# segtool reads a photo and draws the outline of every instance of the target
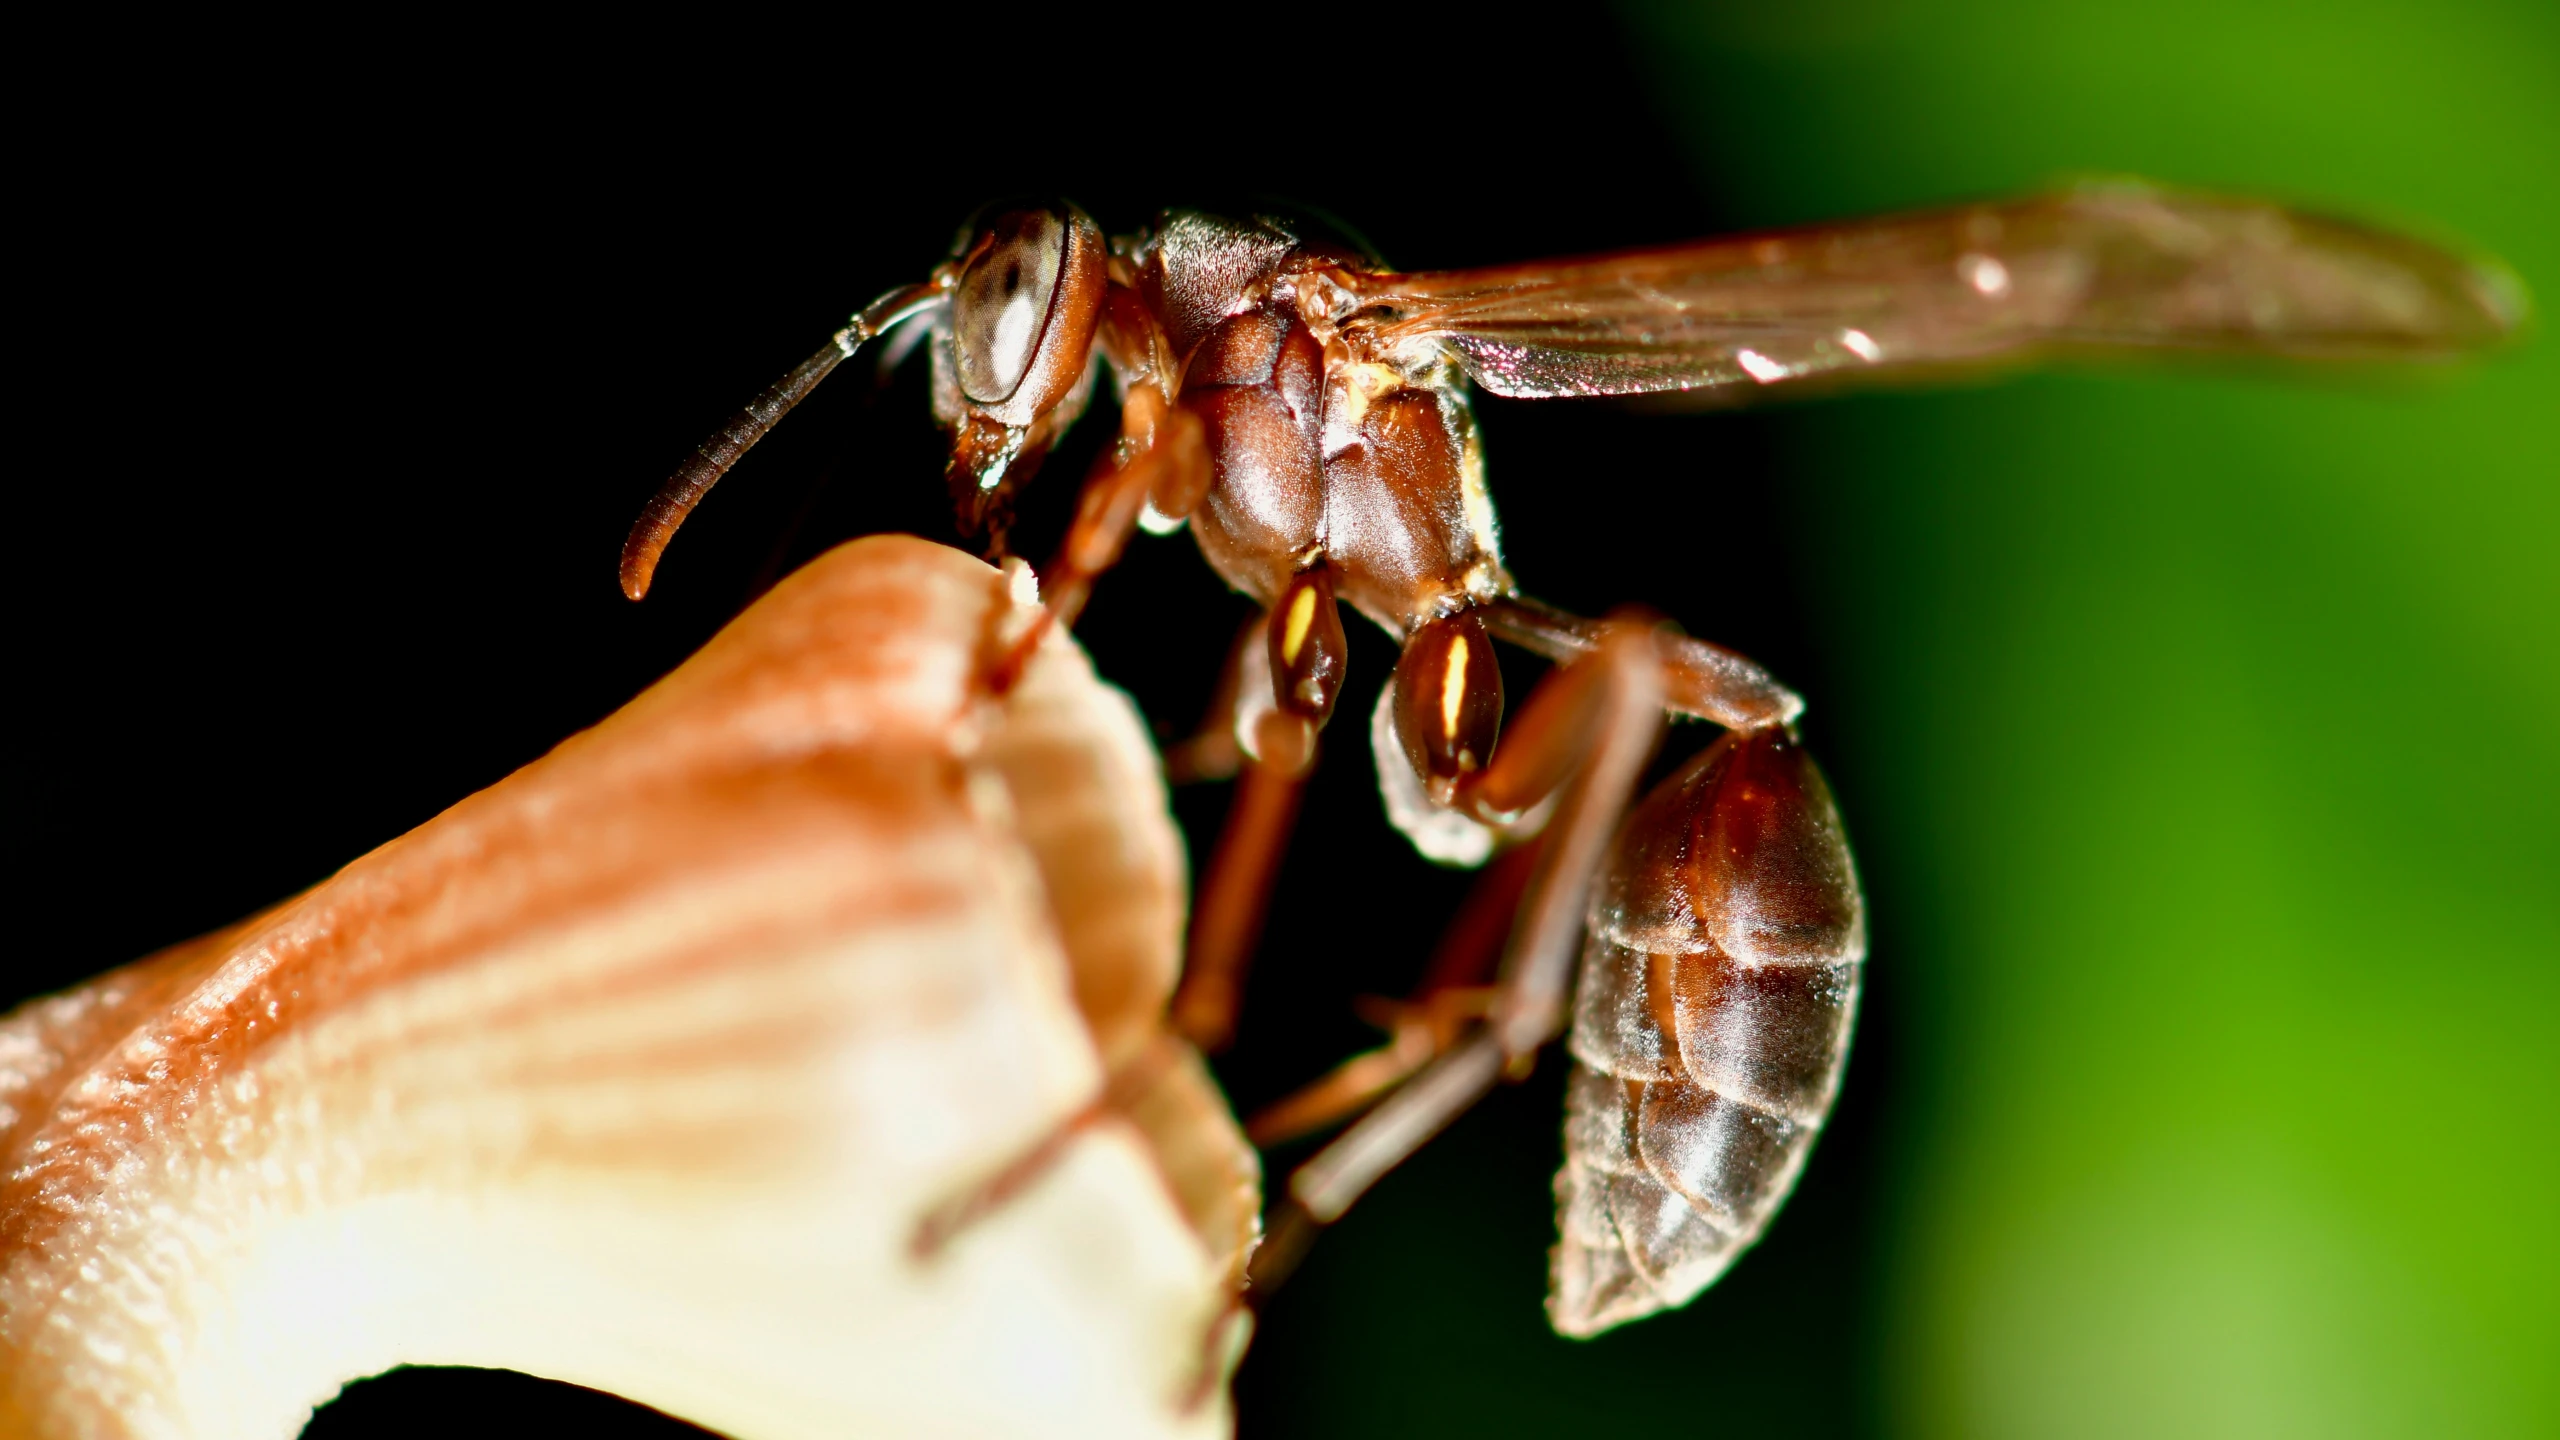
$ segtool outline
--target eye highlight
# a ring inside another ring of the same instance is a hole
[[[1022,383],[1041,347],[1064,265],[1070,228],[1056,212],[1043,209],[1015,211],[999,216],[988,227],[991,239],[960,275],[953,301],[954,346],[959,382],[966,397],[979,404],[997,404],[1011,397]]]

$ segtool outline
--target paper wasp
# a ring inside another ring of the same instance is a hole
[[[992,644],[984,681],[1001,693],[1048,624],[1069,624],[1135,529],[1188,526],[1217,574],[1264,608],[1240,655],[1232,723],[1243,787],[1200,893],[1175,1028],[1211,1049],[1222,1042],[1303,778],[1345,679],[1344,602],[1389,631],[1403,651],[1369,723],[1389,816],[1433,859],[1474,864],[1507,839],[1525,843],[1490,884],[1486,983],[1443,985],[1399,1010],[1397,1044],[1355,1060],[1265,1117],[1265,1136],[1360,1117],[1295,1174],[1256,1279],[1276,1279],[1305,1237],[1560,1033],[1574,1054],[1549,1314],[1560,1331],[1584,1335],[1693,1297],[1756,1238],[1792,1184],[1837,1092],[1867,943],[1859,887],[1831,795],[1790,729],[1802,702],[1749,660],[1630,615],[1584,620],[1526,598],[1505,567],[1467,390],[1520,399],[1677,394],[1730,399],[1774,387],[1890,379],[2043,351],[2177,349],[2339,360],[2436,357],[2487,344],[2515,326],[2522,304],[2497,276],[2423,242],[2263,203],[2114,185],[1791,232],[1471,271],[1397,272],[1330,225],[1285,215],[1172,212],[1117,240],[1067,202],[990,208],[923,283],[887,292],[702,446],[647,507],[623,552],[622,585],[636,599],[692,506],[776,421],[859,347],[903,326],[929,347],[936,417],[953,433],[948,476],[966,523],[1002,539],[1012,497],[1109,372],[1121,429],[1086,481],[1064,548],[1044,574],[1043,625]],[[1715,720],[1729,734],[1631,805],[1666,712]],[[1505,699],[1490,645],[1497,637],[1559,663],[1501,736]]]

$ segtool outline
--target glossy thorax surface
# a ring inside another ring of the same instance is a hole
[[[1374,269],[1376,261],[1337,241],[1301,237],[1274,220],[1237,221],[1177,210],[1115,258],[1160,330],[1173,399],[1203,423],[1214,474],[1206,498],[1189,518],[1204,555],[1229,584],[1269,606],[1296,572],[1318,562],[1331,569],[1337,596],[1399,636],[1430,619],[1509,591],[1462,371],[1438,345],[1424,344],[1390,356],[1355,352],[1336,327],[1350,300],[1326,275],[1333,268]]]

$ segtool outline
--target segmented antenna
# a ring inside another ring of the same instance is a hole
[[[643,508],[627,539],[620,561],[620,584],[625,595],[636,602],[647,593],[660,558],[672,537],[704,495],[796,405],[861,345],[942,300],[944,288],[938,281],[888,292],[861,311],[820,350],[757,395],[695,449]]]

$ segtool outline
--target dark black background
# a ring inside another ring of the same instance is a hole
[[[20,275],[20,455],[9,567],[18,673],[7,817],[14,925],[0,998],[40,993],[230,920],[309,884],[601,717],[681,659],[778,572],[848,535],[892,528],[952,539],[919,375],[872,389],[852,366],[777,432],[694,517],[642,607],[618,596],[612,570],[630,516],[687,447],[877,292],[929,269],[966,213],[996,193],[1065,192],[1119,232],[1168,203],[1270,194],[1334,211],[1402,266],[1465,265],[1679,238],[1743,225],[1674,146],[1618,37],[1601,19],[1530,33],[1393,13],[1235,20],[1211,33],[1173,16],[985,21],[956,11],[927,28],[799,32],[775,18],[657,31],[246,36],[198,53],[179,35],[78,71],[36,127],[15,226],[41,259]],[[1857,1427],[1870,1400],[1835,1381],[1858,1334],[1875,1147],[1869,1092],[1890,1074],[1891,988],[1872,997],[1841,1117],[1770,1241],[1692,1308],[1584,1346],[1548,1337],[1540,1311],[1562,1064],[1495,1098],[1340,1226],[1272,1306],[1238,1383],[1244,1434],[1510,1433],[1679,1412],[1661,1388],[1715,1390],[1722,1424],[1828,1433]],[[1638,600],[1762,659],[1811,698],[1808,739],[1823,747],[1827,656],[1800,625],[1783,451],[1754,418],[1483,401],[1480,411],[1512,569],[1532,593],[1587,613]],[[1369,1041],[1347,1002],[1408,986],[1467,880],[1419,862],[1379,814],[1360,721],[1393,653],[1361,627],[1343,727],[1309,801],[1225,1080],[1249,1108]],[[1195,721],[1243,609],[1181,538],[1140,541],[1080,627],[1099,664],[1170,734]],[[563,1386],[464,1372],[407,1372],[354,1387],[308,1433],[648,1434],[667,1423]],[[1045,556],[1100,427],[1089,420],[1031,491],[1021,548]],[[1226,802],[1222,785],[1178,796],[1197,858]],[[1857,777],[1834,772],[1856,828]]]

